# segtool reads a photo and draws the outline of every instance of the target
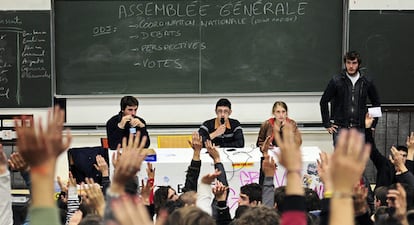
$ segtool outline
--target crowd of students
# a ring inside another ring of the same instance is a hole
[[[263,173],[260,184],[248,184],[241,187],[238,209],[234,218],[230,215],[227,199],[229,189],[226,176],[217,147],[211,140],[204,141],[199,132],[194,132],[191,143],[193,150],[193,156],[187,171],[184,192],[179,196],[172,187],[157,187],[154,179],[156,170],[154,165],[147,163],[146,167],[141,165],[144,160],[147,137],[139,132],[123,138],[118,150],[122,147],[122,153],[116,153],[113,162],[115,169],[113,174],[109,174],[108,164],[98,155],[94,167],[102,172],[103,179],[98,185],[89,177],[80,186],[82,190],[77,190],[77,182],[71,175],[67,185],[60,181],[61,193],[57,201],[54,198],[55,169],[58,156],[69,148],[71,141],[70,130],[63,136],[64,112],[57,107],[50,111],[45,126],[32,120],[28,123],[16,124],[17,142],[18,151],[7,158],[0,147],[0,224],[9,225],[13,224],[12,200],[10,190],[10,173],[8,168],[25,172],[31,195],[31,201],[26,223],[36,225],[115,224],[126,225],[175,224],[179,225],[274,224],[292,225],[317,224],[345,225],[354,224],[411,224],[414,180],[413,174],[414,134],[407,137],[407,148],[401,150],[392,147],[390,159],[381,155],[376,148],[371,129],[367,129],[365,136],[355,129],[342,130],[338,138],[334,152],[330,154],[322,152],[318,161],[318,173],[324,184],[324,197],[320,200],[313,191],[304,189],[302,181],[302,168],[301,137],[300,132],[292,120],[284,121],[283,129],[273,126],[272,135],[268,135],[260,144],[263,155],[261,169]],[[367,162],[370,156],[378,170],[378,182],[375,191],[375,207],[372,211],[367,202],[368,190],[360,181]],[[273,137],[279,148],[278,163],[286,169],[287,186],[274,188],[273,176],[277,168],[274,159],[267,154],[272,145]],[[201,160],[200,153],[204,145],[215,164],[210,173],[200,175]],[[140,169],[146,169],[148,179],[138,185],[136,175]],[[368,128],[372,120],[368,115],[365,120]]]

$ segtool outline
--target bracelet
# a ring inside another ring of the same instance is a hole
[[[333,192],[331,196],[331,198],[353,198],[353,193],[351,192],[352,193],[338,192]]]
[[[331,192],[333,191],[325,191],[323,195],[324,198],[331,198],[333,193]]]
[[[31,167],[31,170],[30,168],[31,173],[34,173],[44,175],[48,174],[50,172],[46,165],[39,165],[41,166]]]

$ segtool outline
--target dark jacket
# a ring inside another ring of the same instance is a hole
[[[114,116],[110,119],[107,121],[106,125],[107,135],[109,147],[112,151],[113,150],[117,149],[117,145],[122,143],[122,138],[124,137],[128,138],[129,136],[130,131],[130,127],[129,123],[126,124],[124,129],[119,129],[118,124],[122,118],[122,112],[120,112],[120,113]],[[150,144],[150,140],[149,135],[146,128],[146,123],[145,120],[137,116],[134,118],[138,118],[145,126],[141,128],[142,127],[135,127],[137,132],[139,131],[141,136],[141,141],[143,136],[147,136],[147,141],[144,148],[148,148]]]
[[[367,98],[369,98],[373,106],[376,107],[380,106],[380,100],[376,88],[371,79],[360,72],[360,76],[354,87],[351,81],[347,76],[345,70],[343,72],[335,76],[331,79],[322,96],[320,102],[320,107],[323,125],[326,129],[331,126],[331,120],[335,124],[341,127],[346,127],[355,126],[361,128],[365,128],[365,115],[367,111]],[[328,102],[331,102],[331,113],[329,114]],[[375,127],[376,123],[372,125]]]
[[[405,179],[408,175],[397,176],[396,173],[395,166],[391,163],[389,159],[380,153],[376,146],[372,133],[371,129],[366,129],[365,138],[366,136],[366,142],[371,144],[371,149],[370,158],[375,166],[377,171],[376,182],[376,187],[385,186],[387,187],[395,183],[404,181]],[[409,160],[406,160],[405,164],[410,173],[412,173],[412,167],[413,161]],[[402,179],[397,181],[397,178]]]
[[[244,147],[244,138],[242,128],[239,121],[234,119],[229,118],[230,125],[230,129],[226,128],[226,130],[224,134],[215,138],[211,140],[216,146],[225,147],[229,147],[240,148]],[[213,119],[209,120],[208,120],[203,123],[200,127],[199,131],[198,131],[203,140],[203,146],[205,141],[210,139],[210,133],[214,132],[216,130],[215,125],[216,118]]]

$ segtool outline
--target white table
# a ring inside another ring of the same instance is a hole
[[[259,182],[260,159],[262,154],[258,148],[242,148],[235,151],[226,151],[230,148],[220,148],[220,156],[225,169],[230,188],[228,200],[228,204],[231,210],[232,216],[237,207],[237,203],[240,187],[246,184]],[[193,152],[192,148],[179,149],[181,148],[160,148],[155,150],[157,154],[157,161],[152,164],[156,168],[155,185],[168,185],[175,189],[177,193],[181,193],[184,186],[186,171],[191,161]],[[320,148],[316,147],[307,147],[302,147],[303,173],[306,178],[303,182],[309,187],[317,191],[321,197],[323,192],[323,187],[316,174],[316,161],[319,157]],[[201,156],[202,164],[200,174],[200,178],[204,175],[214,171],[213,161],[203,148]],[[275,187],[281,186],[286,184],[286,174],[285,169],[279,165],[274,177]],[[143,165],[139,174],[140,179],[146,178],[146,165]],[[274,149],[268,153],[274,157],[274,151],[278,151],[278,149]],[[277,163],[277,157],[275,159]]]

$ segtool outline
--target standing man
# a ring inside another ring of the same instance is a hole
[[[322,121],[324,126],[329,133],[333,135],[334,146],[336,142],[336,137],[340,129],[345,128],[356,128],[362,132],[365,132],[365,115],[367,112],[367,99],[368,97],[373,107],[380,107],[380,102],[379,97],[375,86],[372,80],[360,72],[361,61],[360,55],[355,51],[349,51],[344,56],[345,69],[340,74],[336,75],[331,79],[322,96],[320,102],[320,106]],[[371,128],[374,129],[376,124],[375,122]],[[329,113],[328,103],[331,104]]]
[[[147,141],[144,148],[148,148],[150,144],[150,140],[149,135],[146,128],[146,122],[141,118],[136,115],[139,103],[135,97],[131,96],[125,96],[120,100],[121,111],[116,115],[109,119],[106,124],[107,135],[109,147],[111,150],[115,150],[118,144],[121,144],[124,136],[128,138],[130,133],[137,133],[139,130],[141,137],[141,141],[143,136],[147,136]]]
[[[211,140],[216,146],[225,147],[229,147],[240,148],[244,147],[244,138],[242,128],[238,120],[229,118],[232,112],[231,107],[231,102],[227,99],[223,98],[218,100],[216,104],[215,112],[217,117],[206,121],[200,126],[199,133],[202,138],[204,146],[205,140]]]

